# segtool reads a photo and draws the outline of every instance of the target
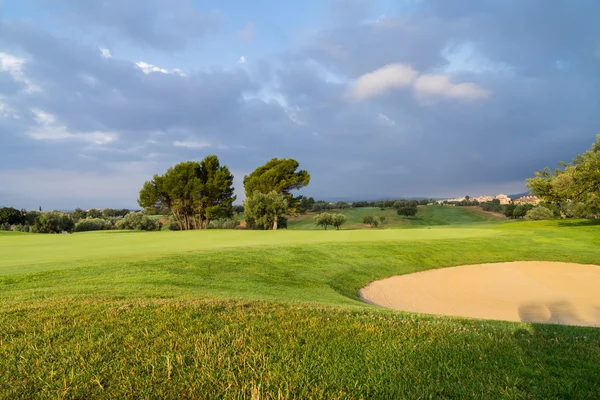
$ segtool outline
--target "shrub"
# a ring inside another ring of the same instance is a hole
[[[43,213],[37,218],[35,223],[31,230],[32,232],[39,233],[50,233],[73,232],[75,224],[71,215],[66,213],[52,211]]]
[[[74,232],[79,232],[92,231],[103,230],[109,230],[113,228],[113,224],[108,220],[103,219],[99,218],[87,218],[81,220],[75,224]]]
[[[238,220],[223,218],[225,219],[212,220],[209,224],[209,229],[233,229],[237,228],[240,224]]]
[[[379,223],[379,220],[375,217],[369,215],[363,217],[363,223],[369,225],[373,228],[374,228],[378,227]]]
[[[31,228],[29,225],[20,224],[12,226],[12,230],[18,232],[30,232],[30,228]]]
[[[168,229],[172,231],[179,231],[181,230],[181,226],[180,225],[177,221],[174,216],[170,216],[167,223]]]
[[[133,213],[129,213],[123,218],[117,221],[114,228],[121,230],[133,230],[154,231],[158,231],[162,229],[162,223],[159,221],[148,217],[141,212],[137,212]]]
[[[10,231],[11,229],[11,225],[7,223],[2,223],[4,224],[0,224],[0,230],[5,231]]]
[[[554,215],[553,211],[547,208],[542,206],[538,206],[526,212],[525,218],[531,220],[547,220],[554,219]]]

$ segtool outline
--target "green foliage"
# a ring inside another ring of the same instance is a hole
[[[287,200],[287,204],[286,208],[291,212],[296,212],[302,198],[294,198],[291,193],[292,190],[297,190],[308,185],[310,181],[310,176],[308,172],[304,170],[297,171],[299,164],[295,159],[281,159],[273,158],[264,165],[256,169],[249,175],[245,176],[243,181],[246,197],[254,196],[254,193],[259,192],[263,194],[274,192],[282,196]]]
[[[415,216],[417,213],[418,207],[418,202],[411,200],[401,200],[397,201],[393,204],[393,208],[396,209],[398,215],[405,216]]]
[[[531,204],[518,204],[514,209],[512,213],[512,217],[515,218],[524,218],[528,211],[529,211],[535,207]]]
[[[369,225],[373,228],[377,228],[378,227],[380,222],[379,218],[375,217],[371,215],[367,215],[363,217],[363,224],[368,225]]]
[[[527,179],[527,185],[535,195],[547,202],[560,205],[570,201],[581,204],[590,215],[600,215],[600,133],[596,138],[596,142],[592,145],[591,149],[582,154],[578,154],[570,163],[561,163],[560,167],[552,171],[547,168],[541,171],[535,172],[535,177]]]
[[[257,191],[251,196],[246,198],[244,205],[245,215],[248,222],[250,220],[249,227],[259,229],[271,229],[276,230],[279,228],[278,223],[280,218],[288,212],[288,201],[279,193],[273,190],[267,194]]]
[[[101,230],[108,230],[113,229],[113,224],[108,220],[100,218],[85,218],[87,219],[82,219],[78,221],[75,225],[74,230],[76,232],[94,231]]]
[[[214,155],[209,155],[200,162],[183,162],[168,169],[164,175],[155,175],[152,180],[145,183],[139,195],[138,204],[147,209],[169,209],[182,230],[207,228],[212,219],[227,218],[233,216],[232,203],[237,198],[233,194],[233,176],[229,171],[228,167],[220,165],[218,158]]]
[[[297,198],[297,211],[300,213],[304,213],[308,211],[313,209],[313,207],[315,204],[315,199],[312,197],[307,197],[302,195]]]
[[[512,202],[505,206],[503,213],[506,217],[510,218],[514,218],[514,216],[513,214],[517,206],[518,205]]]
[[[0,209],[0,225],[11,225],[22,224],[24,221],[24,212],[20,211],[13,207],[4,207]]]
[[[324,212],[314,216],[314,221],[316,226],[322,226],[326,231],[328,225],[333,225],[333,215],[329,213],[325,212]]]
[[[162,224],[159,220],[153,219],[145,215],[141,212],[137,212],[133,213],[129,213],[123,218],[117,221],[115,225],[115,229],[122,230],[131,230],[154,231],[160,231],[162,228]]]
[[[37,218],[35,224],[30,230],[35,233],[52,233],[73,232],[75,224],[71,214],[53,211],[43,213]]]
[[[347,218],[344,214],[335,213],[333,214],[332,215],[332,225],[338,230],[340,230],[342,225],[346,224]]]
[[[546,207],[542,206],[537,206],[527,211],[524,218],[531,220],[549,220],[555,218],[553,211]]]
[[[233,229],[237,228],[240,224],[239,220],[228,218],[224,218],[222,219],[212,220],[209,225],[209,229]]]

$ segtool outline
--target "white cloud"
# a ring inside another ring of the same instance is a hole
[[[169,72],[167,70],[145,62],[136,62],[136,66],[146,74],[149,74],[154,72],[158,72],[166,74]]]
[[[385,125],[390,126],[394,126],[396,125],[396,121],[393,119],[382,113],[379,113],[378,116],[380,122]]]
[[[242,55],[239,59],[238,62],[239,63],[243,64],[246,63],[246,59],[245,56]]]
[[[443,97],[469,101],[488,97],[489,92],[474,83],[452,83],[448,74],[421,74],[410,66],[406,64],[397,63],[387,65],[370,73],[361,76],[351,85],[346,94],[351,99],[357,101],[364,101],[384,94],[394,89],[412,87],[416,96],[422,99],[426,97]]]
[[[107,59],[113,58],[112,57],[112,55],[109,49],[105,48],[100,48],[100,53],[102,58]]]
[[[374,71],[361,76],[356,81],[348,90],[347,96],[354,100],[360,101],[369,99],[386,93],[393,89],[410,86],[419,74],[410,65],[399,63],[387,65]]]
[[[30,128],[26,135],[37,140],[75,140],[88,142],[99,145],[106,144],[117,140],[118,136],[116,133],[99,131],[79,132],[70,132],[67,127],[57,122],[56,116],[38,109],[33,109],[32,112],[35,116],[35,120],[38,125]]]
[[[188,141],[175,141],[173,144],[174,146],[179,147],[191,148],[198,149],[211,147],[211,144],[205,142],[201,142],[190,140],[186,140]]]
[[[0,71],[5,71],[9,73],[13,78],[16,81],[24,83],[26,85],[29,92],[32,92],[40,90],[40,88],[32,83],[27,77],[23,71],[23,66],[25,63],[25,59],[17,57],[4,52],[0,52]]]
[[[417,78],[414,84],[414,90],[417,96],[436,96],[471,101],[488,97],[489,92],[483,89],[479,86],[473,83],[452,83],[447,75],[435,75],[423,74]]]

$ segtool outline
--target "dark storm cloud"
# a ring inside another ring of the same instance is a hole
[[[600,12],[600,4],[582,1],[577,8],[567,2],[499,2],[436,1],[422,3],[410,12],[367,20],[361,5],[330,28],[319,30],[309,39],[276,58],[241,67],[185,72],[170,71],[143,73],[134,60],[102,57],[98,48],[81,39],[55,37],[31,24],[0,19],[0,50],[24,59],[20,81],[5,70],[0,70],[0,134],[4,139],[0,164],[0,186],[16,185],[27,179],[42,182],[57,176],[63,192],[87,185],[88,197],[83,194],[72,200],[57,191],[51,195],[54,202],[71,202],[63,206],[100,206],[89,199],[101,198],[104,206],[132,205],[143,180],[177,162],[215,153],[234,171],[240,195],[243,175],[273,157],[295,157],[313,176],[306,193],[320,197],[365,197],[471,195],[524,190],[524,178],[546,165],[552,166],[589,147],[600,124],[600,26],[592,21]],[[111,17],[109,12],[93,8],[102,6],[66,1],[60,3],[67,15],[81,15],[93,20],[93,26],[111,27],[145,45],[163,48],[168,37],[181,47],[186,43],[175,25],[188,5],[169,7],[176,20],[160,20],[156,1],[142,5],[141,14],[156,15],[147,21],[133,21],[129,16],[133,2],[114,4],[111,11],[123,11],[124,17]],[[395,62],[412,66],[417,77],[435,76],[429,92],[420,92],[414,81],[367,97],[351,98],[347,94],[358,78]],[[478,89],[477,96],[451,91],[456,83],[467,83]],[[116,185],[113,198],[103,192]]]

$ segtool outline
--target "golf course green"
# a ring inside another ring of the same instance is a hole
[[[105,231],[53,236],[0,231],[0,398],[338,398],[600,398],[600,329],[594,328],[446,317],[389,310],[361,302],[359,289],[378,279],[425,270],[471,264],[519,261],[553,261],[596,265],[600,263],[600,220],[505,221],[476,212],[470,220],[451,207],[430,206],[420,221],[375,229],[258,231],[225,230],[141,232]]]

